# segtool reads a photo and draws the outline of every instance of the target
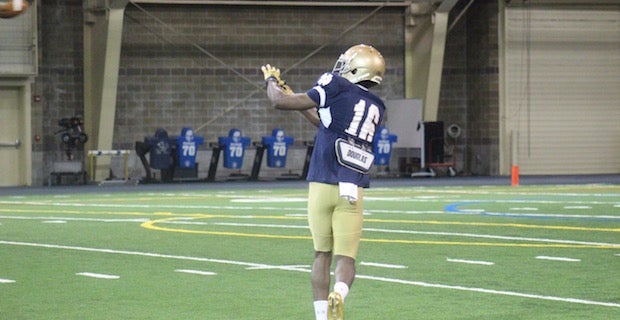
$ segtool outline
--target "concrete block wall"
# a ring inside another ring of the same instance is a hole
[[[39,14],[38,18],[39,64],[38,75],[33,86],[32,117],[33,136],[38,134],[42,140],[33,142],[33,185],[46,185],[54,161],[67,160],[60,137],[56,132],[62,129],[57,122],[62,118],[77,116],[83,116],[83,76],[82,1],[78,0],[47,0],[37,2]],[[83,159],[83,152],[76,150],[75,155],[76,159]]]
[[[169,5],[143,5],[139,7],[129,4],[126,10],[121,56],[114,140],[114,148],[133,149],[135,141],[141,141],[161,126],[171,134],[179,134],[182,127],[191,126],[209,142],[214,142],[235,126],[254,141],[258,141],[278,126],[298,141],[313,140],[315,129],[296,113],[274,110],[266,99],[260,66],[268,62],[282,68],[284,77],[295,91],[304,91],[312,86],[320,74],[331,69],[339,54],[353,44],[368,43],[377,47],[386,58],[387,72],[383,85],[372,90],[385,99],[402,99],[404,95],[404,10],[400,8],[384,8],[370,17],[371,8],[292,7]],[[33,104],[33,126],[44,138],[34,146],[35,154],[43,165],[35,169],[34,185],[47,181],[50,163],[63,157],[60,140],[54,132],[61,128],[56,124],[60,118],[83,114],[82,0],[51,0],[42,2],[40,10],[40,67],[34,91],[42,100]],[[479,70],[486,70],[487,59],[471,65],[477,46],[488,51],[494,43],[480,45],[468,29],[496,22],[496,9],[491,3],[483,2],[478,9],[487,11],[482,20],[470,22],[481,17],[471,13],[449,33],[439,115],[446,124],[457,123],[463,128],[466,138],[459,140],[459,148],[466,152],[472,133],[465,128],[480,126],[497,127],[497,120],[488,119],[482,122],[471,116],[470,103],[477,103],[476,113],[497,109],[479,103],[498,103],[489,98],[483,99],[468,91],[489,85],[489,81],[482,77],[483,84],[471,84],[481,79],[473,77]],[[287,161],[292,170],[301,170],[305,150],[299,147]],[[205,147],[199,154],[200,170],[207,170],[211,151]],[[130,160],[130,174],[139,176],[144,173],[138,160]],[[244,161],[244,171],[249,172],[254,155],[250,151]],[[470,172],[467,159],[463,158],[461,171]],[[477,146],[495,142],[474,138]],[[348,34],[342,31],[365,19]],[[490,34],[496,26],[487,26],[486,34]],[[495,174],[491,170],[477,174]]]
[[[468,72],[466,68],[467,57],[468,58],[466,49],[468,45],[466,37],[467,29],[467,21],[461,18],[448,32],[446,43],[446,48],[442,78],[442,88],[440,94],[440,98],[438,114],[438,120],[444,121],[444,129],[447,129],[450,125],[455,124],[461,128],[461,135],[456,139],[446,137],[446,144],[456,144],[455,156],[457,166],[454,169],[460,174],[469,172],[463,154],[466,150],[468,133],[466,129],[467,119],[467,94]],[[462,4],[453,9],[449,20],[451,25],[459,12],[464,9]],[[447,162],[453,159],[446,159]]]
[[[468,81],[467,82],[467,129],[468,133],[467,142],[468,149],[464,155],[469,163],[470,173],[480,175],[499,174],[499,77],[498,28],[497,1],[485,0],[474,3],[468,11],[467,24],[467,60],[466,64]]]
[[[355,9],[228,6],[143,6],[148,14],[130,5],[127,10],[121,62],[115,143],[132,145],[134,141],[154,132],[157,127],[163,127],[172,132],[179,132],[184,125],[202,129],[197,132],[212,142],[235,127],[254,140],[269,134],[276,126],[300,140],[313,140],[314,130],[299,114],[274,110],[266,99],[260,66],[268,62],[283,69],[285,78],[296,92],[310,89],[322,72],[331,70],[339,54],[350,46],[360,42],[371,43],[382,51],[389,63],[385,85],[375,91],[385,98],[403,95],[402,71],[403,9],[384,9],[350,33],[343,35],[341,39],[335,39],[346,27],[354,24],[369,13],[371,9]],[[304,60],[309,53],[325,45],[324,49]],[[139,123],[130,119],[145,119]],[[327,25],[325,21],[338,21]],[[300,61],[304,62],[289,70]]]

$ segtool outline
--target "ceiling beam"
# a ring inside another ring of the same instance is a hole
[[[610,5],[614,4],[617,5],[619,4],[618,0],[526,0],[504,0],[507,5],[512,6],[538,5]]]
[[[387,7],[408,7],[413,1],[357,1],[353,2],[331,1],[259,1],[237,0],[153,0],[129,0],[133,3],[144,4],[182,4],[186,5],[190,4],[209,5],[234,5],[239,6],[243,5],[254,6],[287,6],[340,7],[376,7],[380,6]]]

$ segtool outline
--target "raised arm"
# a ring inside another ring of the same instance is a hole
[[[318,105],[305,93],[294,93],[284,81],[280,79],[280,70],[269,65],[266,65],[261,68],[264,74],[267,85],[267,95],[271,102],[273,107],[282,110],[292,110],[299,111],[309,122],[318,127],[320,120],[317,113],[316,108]]]
[[[306,93],[294,93],[289,89],[286,91],[280,86],[276,80],[269,80],[267,83],[267,95],[271,102],[273,107],[282,110],[295,110],[300,112],[309,122],[318,127],[320,122],[316,109],[317,105]]]

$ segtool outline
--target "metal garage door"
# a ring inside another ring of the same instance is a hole
[[[516,158],[522,174],[571,174],[620,173],[620,7],[531,7],[508,7],[505,12],[505,73],[503,117],[505,121],[504,133],[506,138],[513,132],[517,137]],[[502,150],[508,150],[509,139],[504,139]]]

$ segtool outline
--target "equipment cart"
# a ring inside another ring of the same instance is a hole
[[[452,138],[452,143],[447,144],[444,135],[443,122],[420,122],[417,129],[422,131],[421,166],[420,171],[412,174],[412,177],[436,176],[435,168],[447,168],[447,174],[451,177],[456,176],[456,138],[460,133],[460,128],[454,124],[450,126],[447,133]]]

